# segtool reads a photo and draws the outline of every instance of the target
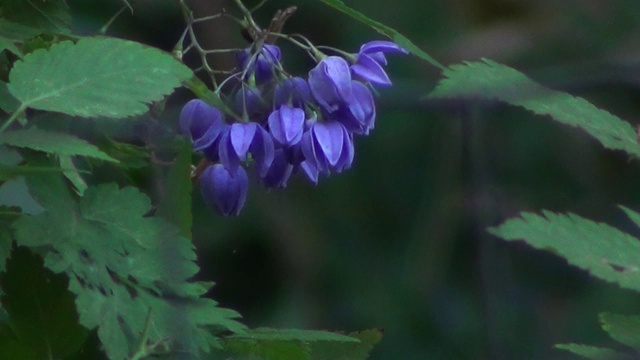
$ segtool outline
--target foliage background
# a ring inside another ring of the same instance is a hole
[[[385,328],[385,337],[373,352],[372,359],[519,359],[563,359],[570,355],[551,348],[553,343],[570,342],[612,345],[597,323],[597,314],[603,310],[629,314],[640,312],[638,295],[591,278],[550,254],[532,250],[523,244],[502,242],[484,230],[523,210],[569,211],[638,233],[613,205],[620,203],[638,210],[640,172],[636,161],[629,162],[624,154],[606,150],[579,131],[532,115],[524,110],[500,104],[421,101],[441,76],[436,69],[413,57],[393,57],[389,69],[395,87],[380,92],[377,127],[370,137],[359,139],[354,167],[348,172],[322,180],[317,188],[298,178],[286,191],[265,191],[254,185],[242,215],[234,219],[217,218],[195,195],[194,234],[203,278],[218,282],[211,295],[224,306],[240,311],[249,326],[293,327],[349,331],[373,327]],[[546,86],[578,95],[632,123],[640,113],[640,64],[639,23],[640,3],[630,0],[511,1],[507,0],[398,1],[394,2],[351,0],[346,4],[396,29],[446,65],[486,57],[518,69]],[[379,37],[373,31],[317,1],[270,0],[257,16],[266,24],[275,10],[294,4],[300,9],[287,24],[286,31],[306,34],[313,42],[356,51],[361,43]],[[112,25],[111,34],[171,50],[182,29],[182,18],[173,1],[140,0],[134,3],[135,14],[122,16]],[[94,32],[119,8],[120,1],[69,0],[79,31]],[[241,47],[245,43],[231,22],[217,21],[198,28],[208,47],[222,46]],[[201,0],[189,2],[204,16],[223,8],[234,11],[232,2]],[[173,98],[166,111],[166,121],[177,121],[178,108],[190,96],[186,91]],[[284,51],[286,65],[302,69],[309,65],[301,52]],[[154,173],[133,173],[135,180],[153,195]],[[229,66],[231,58],[215,58],[220,67]]]

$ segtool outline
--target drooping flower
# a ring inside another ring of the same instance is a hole
[[[356,56],[356,63],[351,66],[351,70],[354,76],[364,81],[369,82],[375,85],[384,86],[391,86],[392,84],[388,76],[382,66],[387,64],[385,53],[391,53],[408,54],[408,51],[391,41],[372,41],[361,46],[360,50]]]
[[[246,114],[251,119],[259,119],[262,115],[266,107],[262,99],[262,94],[258,88],[243,85],[236,94],[234,108],[238,114]]]
[[[274,159],[271,165],[265,175],[261,177],[263,183],[265,187],[270,188],[286,188],[288,180],[292,173],[294,166],[288,162],[285,153],[283,149],[277,149],[274,155]]]
[[[224,116],[222,112],[216,108],[209,105],[199,99],[193,99],[184,106],[179,117],[179,125],[182,133],[189,138],[192,143],[195,150],[199,151],[203,150],[213,144],[219,137],[224,127]]]
[[[238,215],[243,207],[246,200],[248,189],[248,177],[243,167],[238,167],[235,171],[231,172],[220,164],[215,164],[207,167],[202,173],[200,179],[201,193],[207,205],[223,216],[227,216]]]
[[[347,104],[332,114],[329,114],[329,118],[339,121],[343,124],[350,133],[362,135],[368,135],[369,131],[374,128],[376,115],[374,98],[368,87],[360,82],[354,80],[352,83],[352,101]]]
[[[280,144],[287,147],[290,147],[300,142],[302,137],[305,118],[305,114],[304,110],[286,105],[282,105],[279,109],[272,112],[269,117],[268,120],[269,129],[275,140]]]
[[[327,111],[332,112],[336,110],[342,105],[351,101],[351,73],[349,69],[349,65],[345,59],[337,56],[328,56],[319,62],[316,67],[309,72],[309,77],[308,82],[313,96],[317,103]]]
[[[254,122],[248,122],[244,123],[233,123],[223,135],[220,140],[218,152],[220,161],[230,172],[234,172],[240,165],[240,161],[244,160],[247,154],[251,153],[261,176],[266,173],[273,160],[274,154],[274,145],[270,134],[258,124]]]
[[[354,156],[354,151],[353,140],[342,123],[335,121],[315,122],[308,131],[304,133],[301,144],[302,151],[305,157],[305,161],[308,167],[312,167],[316,169],[321,173],[328,174],[331,169],[340,173],[343,169],[347,169],[351,166]]]
[[[249,76],[255,73],[255,79],[257,84],[263,84],[271,80],[274,74],[274,67],[281,61],[281,52],[278,46],[267,44],[262,44],[258,54],[255,56],[252,55],[252,46],[237,53],[236,54],[236,61],[239,67],[242,71],[246,70]]]
[[[284,104],[296,107],[303,108],[311,99],[311,91],[307,81],[299,77],[292,77],[294,78],[287,79],[277,84],[274,91],[274,106],[278,107]]]

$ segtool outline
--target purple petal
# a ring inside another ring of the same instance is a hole
[[[180,115],[179,122],[181,131],[189,138],[193,145],[195,150],[199,151],[211,145],[214,141],[218,139],[224,124],[223,120],[224,116],[222,112],[216,108],[209,105],[199,99],[195,99],[188,102],[183,108]]]
[[[293,146],[301,141],[305,119],[305,114],[303,110],[298,108],[293,108],[286,105],[282,105],[279,110],[272,112],[268,119],[269,128],[275,140],[280,144],[284,146]]]
[[[345,128],[344,135],[343,146],[340,159],[339,160],[335,167],[336,172],[340,172],[350,168],[353,161],[355,152],[353,140],[352,136],[349,135]]]
[[[328,121],[321,123],[316,123],[311,130],[317,144],[328,164],[333,167],[338,163],[342,151],[344,139],[344,134],[346,130],[343,125],[336,121]],[[318,151],[316,147],[316,155]],[[319,158],[317,154],[315,158]]]
[[[350,111],[360,124],[362,130],[361,134],[368,135],[369,131],[373,129],[375,125],[375,118],[376,114],[375,107],[375,102],[370,90],[363,84],[353,80],[352,85],[352,89],[354,96],[354,100],[349,106]]]
[[[261,176],[263,184],[268,188],[286,188],[288,180],[293,170],[293,165],[289,164],[287,160],[283,149],[279,149],[275,151],[273,161],[267,172],[264,176]]]
[[[231,125],[229,132],[230,142],[236,155],[241,159],[245,157],[256,133],[257,124],[252,122],[248,122],[246,123],[235,123]]]
[[[215,164],[206,168],[201,175],[200,180],[201,190],[203,198],[208,205],[222,216],[238,215],[243,207],[246,200],[248,189],[248,177],[243,167],[238,167],[235,172],[229,172],[222,164]]]
[[[381,52],[384,53],[389,53],[408,54],[409,52],[405,49],[395,43],[391,41],[383,41],[377,40],[379,41],[374,41],[368,42],[362,45],[359,52],[361,54],[368,54]]]
[[[309,78],[308,82],[312,94],[318,103],[330,112],[336,110],[338,106],[351,100],[351,75],[348,63],[343,58],[335,56],[329,56],[318,63],[316,67],[309,72]]]
[[[367,54],[360,54],[358,57],[357,63],[351,66],[352,73],[365,81],[371,82],[373,84],[381,86],[391,86],[392,84],[389,78],[384,70],[380,64],[373,59]]]
[[[259,125],[256,125],[257,130],[254,138],[251,144],[250,149],[252,155],[255,161],[256,167],[260,176],[264,176],[273,162],[274,156],[274,144],[271,135]]]
[[[220,161],[228,171],[235,173],[240,165],[240,158],[234,149],[231,143],[230,133],[231,127],[224,133],[220,140],[218,147],[218,156]]]
[[[303,79],[299,77],[293,77],[293,78],[285,80],[277,84],[274,91],[274,105],[277,107],[286,104],[291,106],[303,108],[311,99],[311,91],[307,82]]]
[[[319,183],[318,182],[319,171],[316,166],[312,163],[308,161],[302,161],[304,162],[300,163],[300,167],[303,171],[309,180],[315,184]]]

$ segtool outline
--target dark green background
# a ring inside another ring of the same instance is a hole
[[[592,278],[549,253],[534,251],[520,243],[506,244],[484,231],[523,210],[570,211],[638,233],[614,206],[621,203],[638,211],[640,166],[621,153],[606,151],[582,132],[513,107],[495,103],[421,101],[442,76],[437,69],[415,57],[390,56],[388,70],[395,87],[379,91],[377,127],[368,138],[357,138],[355,163],[350,171],[323,179],[315,187],[300,177],[291,181],[288,190],[267,192],[253,183],[245,209],[239,218],[220,218],[204,207],[197,191],[194,197],[194,240],[199,250],[202,278],[218,282],[211,295],[225,306],[241,311],[248,325],[353,331],[373,327],[384,328],[385,337],[373,353],[372,359],[565,359],[571,356],[552,347],[555,343],[574,342],[614,346],[597,324],[598,312],[640,313],[640,296]],[[547,86],[580,96],[634,124],[640,111],[640,3],[635,0],[512,1],[507,0],[391,1],[351,0],[346,4],[400,31],[444,65],[486,57],[518,69]],[[304,34],[317,44],[328,45],[355,52],[363,42],[381,38],[378,34],[318,1],[270,0],[256,16],[265,26],[276,9],[296,4],[300,9],[285,27],[288,32]],[[173,1],[135,1],[135,15],[125,14],[114,23],[110,35],[133,39],[170,50],[182,30],[182,19]],[[76,15],[77,29],[88,34],[98,29],[118,9],[119,1],[69,1]],[[245,47],[238,28],[229,20],[208,23],[197,28],[206,46]],[[300,51],[282,43],[285,67],[304,73],[310,64]],[[211,15],[223,6],[234,14],[233,2],[191,1],[199,16]],[[192,95],[183,90],[171,99],[165,117],[175,125],[180,105]],[[231,67],[229,56],[211,59],[222,68]]]

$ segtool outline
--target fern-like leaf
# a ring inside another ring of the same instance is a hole
[[[522,73],[514,69],[484,58],[483,62],[468,62],[464,64],[451,66],[444,71],[445,77],[429,95],[430,98],[471,98],[503,101],[512,105],[520,106],[539,115],[548,115],[554,120],[564,124],[581,128],[594,137],[606,148],[611,149],[621,150],[640,158],[640,146],[637,141],[636,132],[629,123],[604,110],[598,108],[584,99],[562,92],[549,89],[535,82]]]
[[[625,288],[640,291],[640,240],[632,236],[606,224],[592,221],[574,214],[558,214],[543,210],[542,215],[531,213],[521,213],[519,218],[514,218],[507,221],[500,226],[488,229],[489,232],[507,241],[523,240],[535,248],[551,251],[564,258],[571,264],[588,271],[594,276],[607,281],[616,283]],[[622,209],[633,219],[640,219],[640,214],[626,208]]]

